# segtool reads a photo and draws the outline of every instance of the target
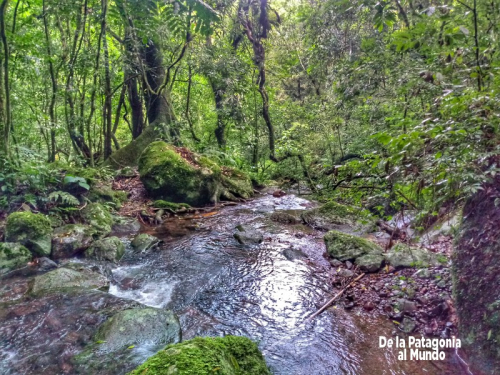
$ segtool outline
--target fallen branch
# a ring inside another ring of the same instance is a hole
[[[308,318],[308,320],[311,320],[323,312],[331,304],[339,297],[353,284],[357,281],[361,279],[365,274],[366,273],[362,273],[353,280],[343,289],[338,293],[324,305],[321,308]]]

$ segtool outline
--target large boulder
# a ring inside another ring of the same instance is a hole
[[[301,217],[304,223],[316,229],[324,231],[335,230],[350,233],[355,233],[366,232],[371,226],[367,224],[372,220],[362,214],[362,210],[358,208],[331,201],[317,208],[311,209],[306,211],[301,214]],[[366,221],[366,223],[362,223],[362,221]]]
[[[50,221],[45,215],[28,212],[16,212],[9,215],[6,222],[6,227],[5,238],[6,242],[17,242],[23,245],[27,248],[34,254],[40,256],[49,256],[51,253],[51,236],[52,230]]]
[[[102,261],[110,261],[115,262],[119,261],[122,257],[125,251],[125,247],[121,240],[117,237],[109,237],[96,241],[86,250],[85,255],[86,257]]]
[[[107,290],[109,287],[109,281],[102,275],[89,270],[88,269],[76,270],[69,268],[62,267],[35,277],[30,284],[29,291],[33,294],[37,294],[41,292],[50,292],[67,288],[75,288],[92,289]]]
[[[206,157],[193,153],[188,150],[176,148],[164,142],[158,141],[150,144],[141,155],[139,162],[139,170],[142,182],[150,195],[156,198],[178,203],[185,203],[196,206],[217,202],[220,198],[233,199],[237,197],[247,198],[254,194],[250,179],[242,172],[229,168],[222,168]]]
[[[94,239],[96,232],[91,226],[78,224],[69,224],[55,229],[52,235],[52,259],[59,259],[72,257],[86,250],[90,245]]]
[[[81,211],[81,215],[85,222],[92,226],[100,237],[104,237],[110,233],[113,222],[113,219],[108,209],[103,205],[99,203],[90,203]]]
[[[159,245],[161,241],[156,237],[145,233],[137,235],[133,240],[132,239],[131,245],[134,250],[134,251],[142,253],[142,252],[146,252],[153,249]]]
[[[177,343],[181,341],[181,329],[179,321],[177,317],[172,311],[155,308],[139,308],[135,309],[123,310],[107,320],[99,329],[95,337],[95,341],[102,341],[99,347],[99,351],[112,352],[128,348],[133,345],[138,345],[146,343],[159,348],[164,347],[168,344]]]
[[[327,233],[324,237],[324,241],[328,252],[331,257],[340,261],[353,261],[362,256],[369,254],[375,254],[382,255],[383,251],[378,245],[366,239],[334,230]]]
[[[244,245],[251,244],[258,244],[262,243],[264,238],[262,233],[248,226],[238,225],[235,229],[233,236],[239,243]]]
[[[18,243],[0,243],[0,275],[1,275],[15,269],[20,268],[26,265],[32,258],[32,254],[27,248],[22,245]]]
[[[492,375],[500,373],[500,264],[500,211],[497,202],[500,191],[500,180],[498,177],[494,184],[485,187],[468,200],[463,210],[463,219],[455,245],[452,264],[453,289],[456,309],[459,320],[458,328],[463,347],[468,355],[468,360],[472,373]]]
[[[407,245],[408,244],[399,243],[392,247],[385,255],[386,261],[396,269],[415,267],[422,267],[437,266],[447,261],[446,257],[435,254],[425,249]]]
[[[223,375],[235,375],[239,374],[252,375],[267,375],[271,374],[256,344],[247,338],[235,336],[226,336],[214,338],[209,337],[203,338],[199,337],[177,344],[168,346],[165,350],[159,352],[133,371],[130,375],[152,374],[187,375],[207,375],[215,373]]]

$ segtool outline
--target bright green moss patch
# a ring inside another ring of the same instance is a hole
[[[113,219],[108,209],[103,205],[99,203],[91,203],[86,206],[81,212],[82,217],[86,223],[90,224],[101,236],[105,236],[111,232],[111,227],[113,223]]]
[[[353,260],[366,254],[382,254],[382,250],[379,246],[372,242],[363,238],[347,234],[334,230],[327,232],[324,238],[328,253],[335,259],[342,261]]]
[[[209,337],[204,338],[198,337],[188,341],[169,346],[150,358],[142,365],[130,373],[130,375],[210,375],[216,374],[223,375],[270,375],[270,372],[256,344],[246,337],[227,336],[215,338]]]

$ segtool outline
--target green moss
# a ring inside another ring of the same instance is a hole
[[[86,206],[81,212],[82,217],[86,223],[90,224],[101,236],[105,236],[111,232],[111,227],[113,223],[113,219],[108,209],[103,205],[99,203],[91,203]]]
[[[113,190],[110,186],[104,185],[102,186],[98,186],[92,187],[89,193],[88,197],[90,201],[95,202],[106,202],[113,203],[116,208],[119,208],[123,202],[127,201],[127,192],[123,191]]]
[[[151,357],[142,365],[130,373],[130,375],[140,375],[144,374],[153,375],[194,375],[207,375],[211,374],[232,375],[266,375],[270,373],[256,344],[247,338],[234,336],[213,338],[197,338],[181,343],[169,346],[164,350]]]
[[[15,212],[8,216],[6,223],[6,229],[5,238],[7,242],[18,242],[25,246],[33,252],[43,256],[47,256],[50,255],[51,247],[51,231],[52,233],[51,221],[45,215],[28,212]]]
[[[183,208],[188,208],[192,207],[188,204],[184,203],[175,203],[162,200],[157,200],[153,202],[153,207],[157,208],[168,209],[173,211],[177,211]]]
[[[15,269],[19,268],[23,266],[32,259],[32,255],[30,251],[25,247],[17,243],[0,243],[0,275],[9,271]]]
[[[382,254],[382,250],[379,246],[372,242],[363,238],[347,234],[334,230],[327,232],[324,238],[328,253],[334,258],[340,260],[340,261],[353,260],[366,254]]]

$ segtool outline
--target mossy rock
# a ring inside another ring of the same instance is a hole
[[[378,271],[382,268],[384,261],[384,256],[379,253],[369,253],[358,257],[355,259],[355,263],[359,268],[362,272],[373,273]]]
[[[191,208],[192,207],[188,204],[184,203],[176,203],[170,202],[163,200],[157,200],[152,203],[154,208],[167,209],[172,211],[175,212],[185,209]]]
[[[32,258],[32,254],[27,248],[22,245],[18,243],[8,243],[0,243],[0,275],[4,274],[8,272],[22,267],[26,265]]]
[[[80,212],[84,221],[93,227],[100,237],[104,237],[111,232],[111,227],[113,223],[113,219],[108,209],[103,205],[99,203],[90,203]]]
[[[106,185],[101,185],[99,186],[93,186],[90,191],[88,195],[88,199],[93,202],[101,203],[112,203],[116,208],[120,208],[122,204],[127,200],[127,192],[118,190],[113,190],[110,186]]]
[[[271,374],[256,344],[246,337],[227,336],[214,338],[210,337],[203,338],[199,337],[177,344],[169,346],[155,355],[128,375],[140,375],[144,374],[155,375],[210,375],[214,374],[229,375],[267,375]]]
[[[62,267],[36,277],[30,282],[29,291],[32,294],[36,294],[55,291],[70,288],[97,289],[107,291],[109,288],[109,281],[102,275],[87,269],[75,270],[70,268]]]
[[[7,218],[5,236],[6,242],[17,242],[23,245],[36,255],[43,256],[49,256],[51,252],[51,235],[52,231],[51,222],[45,215],[28,212],[16,212],[11,214]]]
[[[181,342],[181,329],[179,321],[177,317],[172,311],[155,308],[138,308],[136,309],[130,309],[119,312],[107,320],[99,329],[95,337],[95,341],[101,341],[98,351],[112,352],[128,348],[133,345],[149,344],[161,348],[169,344]]]
[[[372,219],[363,214],[361,209],[331,201],[331,202],[326,203],[320,207],[309,210],[302,213],[301,217],[304,223],[316,229],[325,231],[332,230],[339,230],[345,232],[353,232],[368,231],[370,225],[361,223],[362,219],[363,220],[369,223]]]
[[[221,197],[228,199],[233,199],[237,197],[249,197],[253,192],[250,181],[243,172],[228,168],[222,168],[209,158],[190,152],[190,159],[186,160],[178,153],[176,148],[164,142],[158,141],[150,144],[144,151],[139,160],[139,170],[142,181],[147,191],[152,197],[176,203],[186,203],[193,206],[199,206],[219,201]]]
[[[92,226],[80,224],[69,224],[55,229],[52,235],[52,250],[51,259],[59,259],[72,257],[86,250],[90,245],[94,239],[96,232]]]
[[[284,211],[274,211],[270,216],[270,220],[280,223],[285,224],[297,224],[301,223],[301,221],[299,217],[291,213]]]
[[[161,242],[157,237],[145,233],[137,235],[133,240],[132,239],[131,245],[135,252],[145,252],[154,248]]]
[[[389,250],[385,255],[386,261],[396,269],[399,269],[413,267],[425,268],[431,266],[437,266],[444,262],[445,264],[447,260],[443,255],[441,258],[437,255],[425,249],[411,246],[402,243],[398,243]]]
[[[324,241],[329,255],[333,258],[342,261],[352,261],[359,257],[369,254],[382,254],[382,248],[369,240],[352,235],[340,232],[341,231],[331,230],[324,237]]]
[[[85,252],[85,256],[88,258],[94,259],[102,261],[107,261],[116,262],[120,260],[124,254],[125,250],[124,244],[122,242],[119,238],[114,236],[112,237],[108,237],[94,242]]]

